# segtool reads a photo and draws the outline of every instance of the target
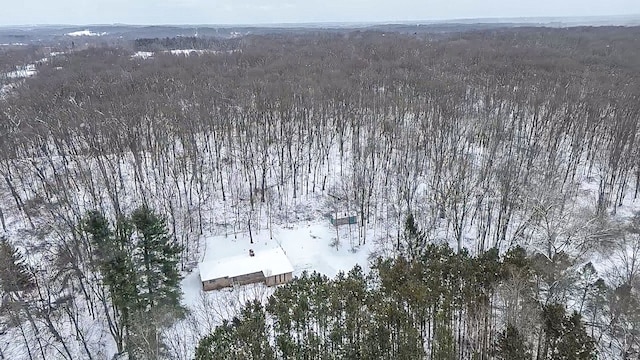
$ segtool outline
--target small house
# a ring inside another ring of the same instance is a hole
[[[237,285],[244,285],[254,283],[264,283],[268,286],[273,286],[290,282],[292,278],[293,267],[285,253],[281,248],[270,249],[272,250],[257,251],[249,250],[249,254],[230,257],[217,260],[200,263],[199,268],[203,291],[214,290]]]

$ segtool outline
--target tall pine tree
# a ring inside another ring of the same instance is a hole
[[[133,260],[137,273],[140,307],[137,320],[133,332],[133,341],[136,346],[133,352],[136,356],[154,359],[160,357],[163,352],[163,345],[160,337],[159,328],[170,325],[176,318],[182,316],[185,310],[180,303],[181,294],[180,287],[181,274],[178,269],[179,258],[182,250],[175,240],[168,232],[165,219],[154,212],[145,205],[133,211],[130,222],[133,227],[135,250],[133,256]]]
[[[525,338],[515,326],[508,324],[506,329],[500,334],[496,343],[496,348],[495,355],[498,360],[531,360],[532,358],[530,351]]]
[[[121,326],[111,329],[120,352],[126,349],[131,358],[147,358],[154,359],[160,357],[163,348],[158,329],[171,324],[175,318],[183,314],[184,309],[180,303],[181,293],[179,288],[181,277],[178,267],[181,248],[169,234],[165,220],[145,206],[134,211],[131,216],[119,218],[114,232],[105,216],[97,211],[87,212],[81,227],[89,236],[95,268],[101,273],[103,282],[109,291],[112,304]]]
[[[595,347],[595,342],[587,333],[579,313],[573,311],[572,315],[565,317],[563,324],[564,333],[557,345],[558,354],[557,359],[562,360],[593,360],[597,359],[597,355]]]
[[[35,282],[31,269],[26,262],[22,254],[5,238],[3,236],[0,240],[0,289],[6,293],[15,293],[29,290],[34,288]]]
[[[92,250],[92,263],[100,273],[102,277],[102,282],[108,290],[112,304],[115,310],[116,322],[110,327],[119,352],[123,352],[128,341],[128,334],[132,323],[132,319],[139,307],[138,290],[136,286],[136,274],[131,255],[131,227],[127,219],[123,218],[118,221],[116,232],[113,231],[107,219],[100,211],[91,211],[86,214],[81,227],[88,234]]]
[[[196,349],[195,360],[270,360],[275,359],[275,352],[269,340],[269,330],[266,321],[266,312],[262,305],[259,301],[255,300],[247,303],[242,310],[240,316],[234,318],[230,321],[224,321],[222,325],[217,327],[213,333],[201,339]],[[301,356],[297,358],[309,358]]]
[[[131,222],[137,235],[136,250],[134,257],[135,264],[139,271],[139,283],[141,290],[142,300],[148,309],[161,308],[165,311],[183,311],[180,302],[181,294],[179,286],[181,275],[178,269],[178,265],[182,249],[168,232],[165,219],[155,213],[145,205],[134,211],[131,216]]]

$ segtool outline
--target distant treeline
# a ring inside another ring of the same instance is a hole
[[[210,37],[201,38],[201,37],[193,36],[189,37],[142,38],[134,40],[134,47],[136,51],[159,51],[181,49],[195,49],[202,50],[206,49],[225,50],[237,47],[239,40],[237,39],[222,39]]]

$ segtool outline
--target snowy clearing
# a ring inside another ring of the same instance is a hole
[[[6,77],[11,79],[15,79],[31,77],[37,74],[36,65],[34,64],[28,64],[28,65],[21,67],[18,68],[14,71],[6,73]]]
[[[348,246],[342,246],[337,249],[331,246],[331,242],[337,237],[336,229],[330,225],[328,221],[318,220],[298,223],[287,228],[279,226],[273,228],[272,237],[268,229],[252,235],[255,243],[251,244],[248,233],[225,236],[210,236],[206,238],[205,245],[206,249],[202,255],[202,262],[210,262],[240,255],[246,255],[251,248],[257,253],[277,247],[282,247],[294,268],[293,276],[298,276],[304,271],[316,271],[331,277],[342,271],[346,272],[357,264],[365,269],[369,269],[368,260],[373,249],[369,243],[353,250]],[[184,304],[190,307],[197,301],[201,292],[200,274],[198,270],[194,270],[183,279]],[[339,236],[348,242],[349,237],[357,237],[357,225],[350,228],[348,226],[338,228]],[[231,290],[225,289],[218,291],[227,292]],[[215,290],[209,296],[215,296]]]
[[[87,36],[90,37],[102,36],[107,35],[107,32],[98,33],[90,31],[91,30],[85,29],[87,30],[82,30],[68,33],[65,35],[75,37]]]

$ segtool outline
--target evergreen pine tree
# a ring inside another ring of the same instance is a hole
[[[545,336],[542,349],[542,355],[540,358],[544,359],[551,358],[555,359],[556,349],[558,341],[560,340],[564,332],[563,325],[565,313],[565,307],[561,304],[551,304],[543,307],[542,312],[542,323]]]
[[[545,335],[545,340],[543,350],[542,359],[562,360],[592,360],[596,358],[595,342],[587,333],[582,322],[580,315],[576,312],[569,316],[565,316],[565,309],[563,305],[559,304],[553,304],[543,307],[543,323]]]
[[[140,307],[137,316],[136,325],[132,332],[133,341],[136,345],[134,353],[150,358],[158,358],[163,350],[158,327],[166,326],[172,323],[176,317],[182,316],[185,310],[180,303],[181,293],[179,285],[181,278],[178,266],[181,248],[168,233],[165,219],[159,216],[146,206],[142,206],[132,213],[130,220],[135,236],[135,252],[133,260],[137,274],[138,296]]]
[[[407,217],[405,221],[404,238],[404,244],[398,243],[398,249],[406,257],[411,260],[416,259],[422,251],[422,250],[426,243],[426,240],[424,235],[418,228],[415,222],[414,216],[410,213]]]
[[[216,327],[215,331],[211,334],[206,336],[200,340],[196,349],[195,358],[197,360],[229,360],[238,359],[234,355],[234,347],[237,341],[234,328],[230,322],[225,319],[222,324]]]
[[[30,290],[35,286],[35,281],[31,270],[22,255],[6,238],[2,237],[0,240],[0,289],[6,293],[12,293]]]
[[[268,360],[275,359],[274,352],[269,341],[269,337],[266,322],[266,315],[261,303],[257,299],[246,304],[241,313],[240,319],[236,319],[234,324],[237,341],[240,345],[239,354],[241,354],[243,359],[250,360]]]
[[[115,334],[117,344],[119,351],[123,351],[126,343],[134,314],[137,310],[139,304],[136,283],[136,272],[133,265],[130,248],[130,241],[131,229],[126,219],[121,219],[118,223],[117,233],[114,233],[106,217],[98,211],[89,211],[83,220],[82,229],[89,235],[89,239],[93,252],[93,263],[102,276],[102,282],[108,289],[112,303],[121,324],[124,333]]]
[[[563,322],[563,334],[557,345],[557,355],[556,359],[561,360],[592,360],[597,359],[594,340],[588,335],[586,331],[580,315],[575,311],[571,316],[567,316]]]
[[[266,322],[266,314],[260,302],[256,300],[246,303],[239,317],[235,317],[230,321],[224,321],[222,325],[217,327],[213,333],[201,339],[196,349],[195,360],[270,360],[275,359],[275,352],[269,340],[269,334]]]
[[[500,334],[496,343],[496,350],[495,355],[498,360],[530,360],[532,357],[525,338],[515,326],[508,324],[506,329]]]
[[[455,346],[455,342],[447,316],[442,312],[437,315],[437,322],[435,326],[434,343],[434,347],[432,353],[432,360],[456,360]]]
[[[112,302],[125,333],[116,335],[119,350],[123,350],[123,342],[131,358],[141,357],[156,358],[161,355],[162,347],[159,337],[158,327],[168,325],[184,311],[180,303],[181,295],[179,285],[181,277],[177,267],[181,249],[168,234],[165,220],[146,207],[142,207],[133,212],[130,218],[119,218],[114,232],[104,214],[97,211],[89,211],[82,222],[82,229],[88,234],[93,254],[93,263],[102,275],[102,281],[109,291]]]
[[[296,293],[295,286],[298,281],[298,277],[290,283],[276,289],[275,293],[269,299],[266,307],[273,320],[273,329],[275,337],[275,343],[279,355],[284,359],[294,358],[296,348],[292,334],[292,330],[291,309],[295,300]],[[303,276],[307,275],[303,272]]]
[[[140,286],[143,290],[142,299],[148,309],[163,307],[163,311],[183,311],[180,302],[181,294],[179,285],[181,278],[178,265],[180,258],[181,248],[168,233],[165,219],[156,214],[146,206],[142,206],[134,211],[130,217],[138,238],[136,245],[137,253],[135,258],[137,268],[141,269],[139,278]]]

